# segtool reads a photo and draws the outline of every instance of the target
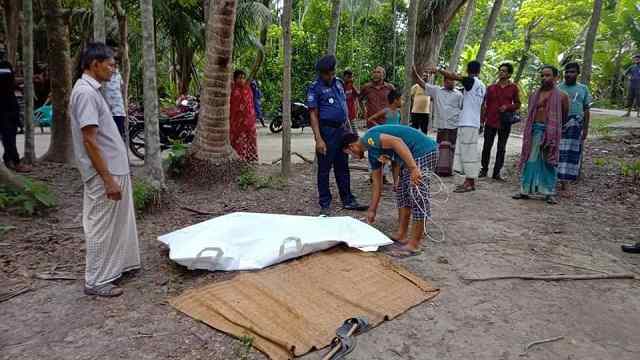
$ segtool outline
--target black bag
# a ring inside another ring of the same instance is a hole
[[[516,112],[506,112],[506,111],[500,113],[500,120],[503,127],[508,127],[521,121],[521,119],[518,113]]]

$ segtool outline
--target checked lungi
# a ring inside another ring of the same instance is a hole
[[[562,136],[559,148],[560,154],[557,171],[559,180],[569,181],[573,181],[577,180],[580,170],[580,164],[582,157],[582,152],[583,148],[582,137],[584,121],[582,116],[574,114],[569,116],[567,122],[563,125],[562,132]]]
[[[94,287],[109,283],[120,277],[124,272],[140,268],[140,260],[137,231],[134,206],[133,201],[130,175],[112,176],[120,186],[123,198],[119,201],[114,201],[107,198],[103,181],[100,176],[95,176],[88,180],[84,185],[83,214],[83,224],[86,241],[86,257],[85,280],[87,287]]]
[[[402,166],[399,182],[399,188],[396,195],[397,205],[398,208],[410,208],[414,220],[423,220],[426,218],[431,218],[431,204],[430,183],[436,169],[438,160],[438,152],[435,150],[414,160],[423,175],[422,181],[418,186],[412,185],[410,170]]]
[[[454,168],[461,171],[467,179],[474,179],[478,177],[480,169],[480,152],[478,148],[479,132],[479,128],[469,127],[458,128],[457,137],[457,143],[455,147],[455,164]]]

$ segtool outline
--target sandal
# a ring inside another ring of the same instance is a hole
[[[453,192],[458,193],[464,193],[468,192],[475,191],[475,187],[473,186],[469,187],[464,185],[458,185],[453,191]]]
[[[110,283],[107,284],[90,288],[85,286],[84,291],[85,294],[91,296],[112,297],[116,297],[122,295],[124,291],[120,288]]]
[[[527,195],[520,193],[518,193],[514,195],[513,194],[512,199],[521,200],[527,200],[531,198]]]
[[[552,196],[546,196],[545,198],[545,202],[548,204],[553,205],[558,204],[557,200]]]
[[[419,249],[417,250],[413,250],[409,249],[404,246],[400,245],[396,245],[395,247],[391,247],[385,252],[389,255],[396,258],[406,258],[411,257],[422,254],[423,250]]]

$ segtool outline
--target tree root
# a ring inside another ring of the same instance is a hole
[[[313,164],[313,160],[309,159],[297,152],[292,152],[291,154],[296,156],[298,157],[305,162],[311,164]],[[282,160],[282,157],[278,158],[271,162],[272,165],[274,165],[278,163]]]

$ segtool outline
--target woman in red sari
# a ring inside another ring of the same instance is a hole
[[[241,70],[236,70],[233,75],[233,80],[230,101],[230,140],[233,147],[242,160],[249,162],[258,161],[257,142],[256,117],[251,87],[246,80],[246,73]]]

